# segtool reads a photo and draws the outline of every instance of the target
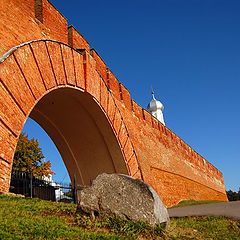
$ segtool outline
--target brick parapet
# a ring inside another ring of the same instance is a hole
[[[181,153],[187,161],[193,165],[198,169],[210,175],[223,183],[223,177],[222,173],[204,158],[200,155],[194,150],[192,148],[173,132],[168,128],[163,125],[159,122],[159,129],[164,136],[164,141],[167,141],[169,147],[170,147],[179,153]]]
[[[91,49],[91,54],[94,59],[95,59],[96,63],[96,69],[99,74],[103,79],[111,91],[112,91],[113,95],[117,97],[117,99],[122,100],[122,103],[123,101],[125,107],[129,109],[131,111],[133,111],[132,101],[131,96],[129,91],[123,83],[119,82],[115,75],[112,72],[107,66],[106,64],[101,57],[96,51],[95,49]]]
[[[86,39],[72,26],[69,26],[68,29],[68,45],[75,49],[84,49],[89,52],[90,52],[90,45]]]
[[[135,101],[131,99],[132,105],[133,114],[141,120],[142,120],[144,124],[148,124],[149,125],[160,132],[157,134],[161,134],[162,138],[162,139],[167,146],[177,152],[182,154],[186,160],[197,168],[210,175],[223,183],[223,176],[221,172],[210,163],[203,157],[199,154],[190,146],[185,142],[171,130],[165,126],[154,117],[146,110],[140,107]]]
[[[46,0],[35,0],[35,16],[39,21],[39,22],[43,24],[46,29],[46,30],[51,32],[51,37],[53,37],[53,39],[58,40],[62,42],[67,44],[68,42],[68,24],[67,20],[54,6],[50,1]]]
[[[115,97],[119,100],[121,100],[120,84],[119,83],[118,79],[116,77],[108,67],[107,72],[107,81],[109,89]]]
[[[182,159],[187,162],[198,171],[209,176],[212,180],[216,179],[220,183],[224,185],[222,173],[204,158],[200,155],[194,150],[178,136],[168,128],[161,123],[146,110],[142,108],[133,100],[131,100],[133,109],[132,113],[144,124],[146,124],[155,129],[156,136],[159,136],[159,140],[169,149],[173,150],[177,154],[182,156]]]
[[[91,49],[91,54],[94,59],[95,59],[96,63],[96,69],[99,74],[103,79],[106,83],[107,84],[108,84],[107,73],[107,67],[105,63],[98,53],[97,53],[95,49]]]

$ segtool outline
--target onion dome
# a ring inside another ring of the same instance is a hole
[[[150,103],[148,104],[147,109],[149,112],[154,112],[158,110],[159,108],[162,112],[164,110],[164,106],[163,105],[160,101],[156,100],[155,95],[154,97],[154,92],[152,92],[152,99]]]
[[[152,99],[150,103],[148,104],[147,109],[152,115],[156,118],[164,125],[165,125],[163,114],[164,107],[162,103],[160,101],[156,100],[155,95],[154,97],[154,93],[152,90]]]

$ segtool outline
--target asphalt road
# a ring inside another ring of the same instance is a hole
[[[197,216],[207,216],[205,215],[212,216],[223,216],[228,217],[234,219],[240,220],[240,201],[231,201],[233,202],[219,203],[213,203],[197,205],[188,206],[168,209],[169,216],[172,217]]]

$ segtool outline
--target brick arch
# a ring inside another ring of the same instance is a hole
[[[22,44],[12,49],[1,58],[0,73],[1,73],[0,80],[0,131],[1,135],[0,144],[0,161],[1,165],[0,187],[0,191],[8,191],[12,160],[18,137],[26,120],[36,105],[42,98],[56,89],[69,88],[90,94],[101,109],[105,115],[114,133],[122,153],[127,168],[128,174],[135,177],[142,178],[142,174],[135,151],[122,115],[111,92],[96,70],[95,61],[88,52],[81,50],[77,51],[65,44],[56,41],[48,40],[38,40]]]

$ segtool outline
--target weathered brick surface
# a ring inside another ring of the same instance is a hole
[[[115,76],[111,71],[111,70],[108,69],[108,85],[111,91],[118,100],[121,100],[120,89],[119,82]]]
[[[143,177],[140,170],[139,170],[134,174],[132,176],[137,179],[141,179],[142,181]]]
[[[92,82],[91,86],[95,86],[92,89],[91,95],[98,101],[99,104],[100,102],[101,86],[101,82],[103,81],[101,77],[100,77],[97,73],[93,79],[92,77]]]
[[[76,81],[77,86],[83,89],[85,88],[85,84],[84,71],[83,59],[83,55],[80,54],[75,51],[73,51],[74,68],[75,69]]]
[[[1,0],[0,5],[0,19],[5,21],[3,23],[1,20],[0,29],[1,34],[0,51],[0,55],[4,54],[8,50],[13,47],[19,44],[33,39],[32,32],[34,31],[36,35],[41,36],[41,31],[38,26],[38,25],[34,20],[34,0],[12,0],[4,1],[6,0]]]
[[[9,185],[10,181],[11,171],[12,164],[7,162],[7,161],[3,160],[5,159],[0,158],[0,167],[1,171],[0,176],[0,187],[1,185],[0,191],[3,192],[8,192],[9,190]]]
[[[31,47],[35,58],[42,77],[45,85],[46,89],[50,89],[56,87],[57,84],[56,81],[53,71],[52,66],[48,53],[45,42],[35,42],[31,44]]]
[[[12,131],[13,133],[17,135],[21,130],[22,126],[22,122],[25,118],[24,114],[22,112],[16,104],[16,103],[9,94],[6,89],[1,83],[0,86],[0,118],[2,122],[6,125],[8,129]]]
[[[75,72],[73,56],[72,49],[68,47],[65,45],[61,45],[61,49],[62,53],[63,62],[65,70],[67,83],[70,85],[76,86]]]
[[[67,28],[67,20],[46,0],[2,0],[0,6],[0,33],[1,37],[0,46],[0,56],[16,45],[32,40],[45,39],[45,41],[38,41],[22,46],[7,57],[0,65],[0,191],[8,191],[12,158],[17,138],[27,117],[37,102],[52,89],[60,87],[73,87],[82,91],[86,91],[95,98],[108,118],[123,154],[130,175],[144,180],[155,188],[166,204],[170,206],[184,199],[206,199],[227,200],[222,173],[194,151],[170,130],[164,126],[132,100],[129,92],[124,85],[120,84],[116,78],[106,66],[99,55],[94,51],[90,52],[90,47],[88,43],[73,27]],[[72,48],[57,42],[46,41],[46,39],[56,40],[63,43],[68,43]],[[85,49],[85,52],[76,51],[73,49]]]
[[[118,134],[118,138],[120,143],[122,147],[122,149],[125,145],[127,141],[128,137],[126,127],[124,123],[123,122],[122,120]]]
[[[4,54],[9,49],[24,42],[36,39],[52,39],[57,40],[61,42],[68,43],[68,35],[67,22],[65,18],[46,0],[42,0],[43,12],[43,24],[35,17],[35,0],[1,0],[0,9],[0,16],[2,24],[0,24],[0,32],[5,34],[1,34],[0,51],[0,55]]]
[[[147,110],[143,109],[143,113],[146,124],[147,123],[150,125],[152,125],[152,116]]]
[[[107,68],[105,63],[94,49],[92,49],[91,52],[91,54],[96,62],[96,69],[97,71],[106,83],[107,83]]]
[[[158,129],[158,120],[154,117],[152,115],[152,126],[156,129]]]
[[[134,151],[132,143],[129,137],[124,147],[124,152],[127,163],[131,158],[133,154],[133,149]]]
[[[100,102],[102,107],[105,112],[109,111],[108,110],[108,109],[109,93],[106,87],[106,84],[102,81],[101,80],[100,89]]]
[[[83,36],[72,26],[71,25],[68,29],[69,35],[68,34],[69,40],[69,46],[70,46],[76,49],[84,49],[88,51],[89,53],[90,51],[90,46],[89,44]]]
[[[15,57],[23,76],[24,76],[25,80],[27,83],[35,99],[39,99],[46,90],[43,83],[43,80],[40,73],[37,65],[30,48],[29,45],[26,45],[22,47],[22,51],[16,51],[14,54]]]
[[[47,0],[41,0],[43,9],[42,11],[43,17],[43,23],[44,27],[46,27],[49,32],[49,35],[51,35],[51,39],[60,41],[67,44],[68,42],[68,26],[66,18]]]
[[[99,75],[96,70],[96,63],[90,54],[86,52],[85,54],[86,58],[86,66],[85,70],[86,82],[86,91],[90,93],[93,96],[99,101],[100,101],[101,81],[102,81]]]
[[[115,116],[116,110],[115,102],[114,101],[112,97],[111,95],[110,97],[110,93],[108,93],[109,95],[108,100],[109,98],[108,102],[107,113],[109,118],[112,123],[113,121]]]
[[[134,113],[138,118],[143,119],[143,112],[142,107],[141,107],[133,100],[132,99],[133,111]]]
[[[12,161],[13,154],[15,147],[16,141],[17,143],[17,138],[4,126],[2,122],[0,122],[0,158],[4,159],[6,162],[11,163]]]
[[[151,170],[153,177],[154,175],[155,181],[153,182],[158,182],[158,184],[153,183],[155,188],[158,192],[162,192],[166,193],[162,196],[162,200],[168,205],[171,205],[179,203],[179,199],[189,199],[210,200],[223,200],[225,197],[225,193],[216,191],[215,190],[185,177],[160,170],[152,168]],[[188,190],[191,189],[191,191]]]
[[[34,97],[29,88],[22,74],[20,69],[15,60],[13,55],[11,56],[10,56],[8,60],[8,64],[7,65],[4,61],[1,65],[0,78],[6,88],[14,97],[14,99],[18,104],[20,108],[26,115],[29,111],[29,105],[33,104],[34,100]]]
[[[46,44],[50,57],[51,63],[52,61],[53,70],[57,83],[57,85],[63,85],[67,83],[66,80],[66,72],[65,72],[62,54],[61,45],[53,42],[46,42]]]
[[[113,125],[116,132],[116,135],[119,133],[121,125],[122,119],[121,120],[121,115],[118,109],[116,107],[115,117],[114,118]]]
[[[120,84],[121,97],[126,108],[128,108],[128,110],[132,111],[132,102],[130,94],[126,87],[122,84]]]
[[[137,163],[137,159],[135,155],[136,154],[133,154],[128,162],[129,167],[130,171],[130,174],[133,176],[137,173],[139,169],[139,165]]]

